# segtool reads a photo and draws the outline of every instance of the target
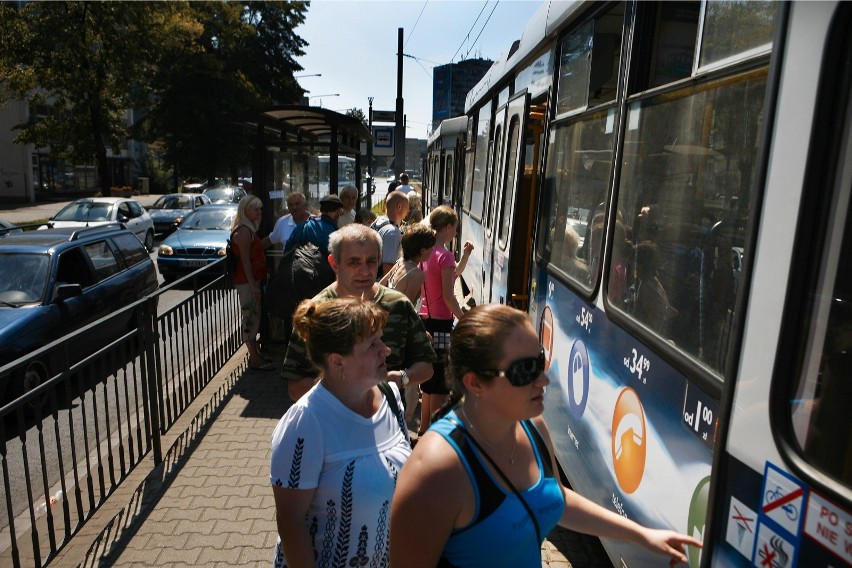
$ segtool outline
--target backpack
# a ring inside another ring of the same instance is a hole
[[[232,242],[234,236],[234,232],[231,233],[231,238],[228,239],[226,243],[226,267],[225,265],[226,274],[230,275],[234,275],[236,273],[238,265],[238,259],[233,249]]]
[[[268,282],[266,296],[268,314],[284,321],[287,339],[292,329],[292,315],[300,302],[313,297],[336,280],[336,276],[327,259],[316,245],[308,241],[285,251],[276,271]]]

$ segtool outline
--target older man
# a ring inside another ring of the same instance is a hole
[[[286,199],[288,214],[281,217],[277,220],[272,231],[264,240],[265,247],[270,244],[279,244],[284,245],[296,227],[310,218],[310,214],[307,208],[307,204],[306,199],[303,193],[296,191],[287,194]]]
[[[338,221],[338,228],[341,228],[355,221],[355,208],[358,197],[358,191],[356,187],[352,185],[348,185],[340,189],[339,196],[343,204],[343,212]]]
[[[309,242],[315,244],[320,250],[324,256],[328,254],[328,245],[329,235],[337,230],[337,222],[343,211],[344,206],[338,195],[330,194],[320,198],[320,216],[310,218],[304,223],[296,227],[285,244],[285,252],[303,243]]]
[[[436,356],[420,319],[411,303],[405,295],[381,285],[374,280],[381,257],[382,241],[374,230],[359,224],[351,224],[331,234],[329,245],[330,251],[329,262],[336,275],[336,281],[314,297],[315,302],[344,297],[361,297],[371,299],[388,311],[389,316],[381,340],[392,350],[387,359],[387,380],[396,382],[401,387],[420,384],[431,378]],[[281,374],[288,384],[288,394],[294,401],[301,397],[313,386],[317,371],[310,363],[301,340],[294,334],[290,339]]]

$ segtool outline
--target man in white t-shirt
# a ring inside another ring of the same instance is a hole
[[[413,191],[413,187],[409,183],[409,178],[407,174],[403,172],[399,176],[400,185],[399,185],[394,189],[403,193],[407,194],[412,191]]]
[[[273,244],[281,244],[282,246],[286,243],[296,226],[306,221],[310,216],[307,207],[306,199],[303,193],[297,191],[289,193],[286,198],[286,201],[289,214],[280,217],[276,222],[272,232],[264,239],[269,241],[264,245]]]

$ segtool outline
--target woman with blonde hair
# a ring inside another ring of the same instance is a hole
[[[354,298],[338,298],[323,301],[305,300],[297,308],[293,318],[294,331],[303,342],[310,360],[320,371],[319,381],[286,412],[275,428],[272,439],[271,475],[279,539],[276,546],[275,566],[321,566],[333,564],[343,566],[387,566],[389,513],[398,474],[411,452],[407,431],[400,411],[402,404],[397,386],[387,382],[386,357],[392,352],[381,339],[388,315],[382,307],[371,301]]]
[[[243,340],[249,352],[249,368],[257,370],[271,370],[275,367],[261,355],[257,342],[257,336],[260,326],[262,311],[262,288],[267,275],[267,266],[263,243],[257,234],[262,214],[262,201],[254,195],[246,195],[240,201],[231,226],[231,247],[237,259],[237,267],[232,279],[239,297],[241,309],[241,329]]]

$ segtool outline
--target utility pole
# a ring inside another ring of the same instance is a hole
[[[373,101],[374,97],[368,97],[369,106],[368,117],[368,129],[371,137],[367,142],[367,187],[366,191],[367,195],[367,208],[372,209],[372,199],[373,177],[372,163],[373,147],[372,132],[373,110]]]
[[[403,28],[398,28],[398,48],[397,79],[397,92],[395,116],[395,126],[394,165],[396,169],[395,174],[401,173],[405,171],[405,147],[404,104],[402,91],[403,79]]]

